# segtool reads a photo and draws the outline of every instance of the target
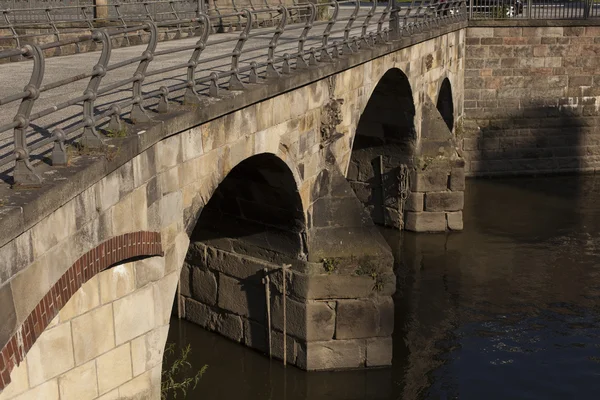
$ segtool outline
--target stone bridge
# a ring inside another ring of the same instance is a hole
[[[203,106],[179,105],[145,123],[136,125],[129,135],[109,139],[107,147],[70,153],[69,162],[63,167],[38,166],[44,182],[39,188],[5,188],[2,193],[0,251],[0,399],[131,398],[159,398],[162,356],[171,316],[175,314],[243,344],[309,371],[387,366],[391,364],[395,282],[392,253],[374,224],[379,224],[422,232],[461,230],[465,167],[463,142],[479,133],[467,129],[481,117],[465,115],[464,104],[476,107],[482,96],[463,75],[488,55],[496,37],[523,36],[523,28],[497,32],[488,27],[467,28],[467,22],[458,19],[389,41],[237,91],[228,92]],[[538,28],[530,45],[541,46],[542,38],[559,36],[557,28]],[[476,145],[469,147],[467,169],[473,170]],[[47,60],[48,65],[77,59],[78,55]],[[465,44],[475,39],[486,50],[469,50]],[[480,70],[484,87],[492,67]],[[524,47],[528,40],[513,40]],[[577,37],[586,37],[586,26]]]

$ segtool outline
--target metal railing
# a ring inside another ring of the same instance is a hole
[[[587,19],[600,17],[600,0],[467,0],[467,6],[470,19],[506,19],[513,18],[550,20],[551,19]]]
[[[15,184],[35,186],[41,184],[42,178],[36,170],[35,162],[42,160],[51,165],[67,164],[67,144],[75,140],[87,148],[101,148],[109,136],[128,132],[128,126],[152,121],[154,113],[167,113],[171,102],[203,105],[203,98],[218,97],[223,90],[244,90],[247,86],[322,64],[393,39],[466,18],[463,0],[441,2],[436,0],[413,3],[408,6],[394,7],[392,2],[380,6],[375,2],[365,7],[355,0],[323,2],[238,9],[234,2],[231,8],[212,8],[188,18],[158,20],[148,17],[144,21],[132,22],[124,19],[122,24],[103,28],[89,27],[91,33],[43,44],[28,44],[0,52],[0,60],[21,56],[27,59],[23,62],[0,65],[0,72],[31,69],[30,75],[22,90],[13,90],[17,78],[1,79],[3,87],[0,97],[0,170],[4,169],[4,180],[11,175]],[[80,45],[84,43],[93,44],[99,50],[80,59],[94,65],[81,65],[81,73],[64,72],[56,60],[50,72],[45,53],[67,45]],[[166,26],[195,32],[192,40],[173,41],[163,48],[158,48],[158,31]],[[112,48],[115,41],[122,40],[132,34],[147,36],[147,40],[138,53],[131,57],[132,49],[118,53]],[[228,20],[239,31],[214,35],[214,27],[222,25]]]

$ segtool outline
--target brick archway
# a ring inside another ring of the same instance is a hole
[[[115,236],[82,255],[57,281],[42,299],[0,351],[0,392],[10,384],[10,374],[14,367],[19,365],[24,359],[27,353],[46,328],[61,309],[83,284],[99,273],[122,261],[138,257],[163,255],[160,232],[139,231]]]

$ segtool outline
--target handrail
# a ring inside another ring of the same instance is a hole
[[[12,174],[15,184],[27,186],[41,185],[42,180],[33,163],[33,155],[52,150],[51,165],[67,164],[67,144],[75,140],[89,148],[105,146],[107,134],[120,132],[127,135],[124,119],[128,114],[128,124],[136,125],[153,121],[153,112],[168,112],[170,100],[180,99],[186,104],[202,106],[202,96],[220,97],[222,87],[230,91],[243,90],[249,85],[319,65],[417,30],[421,31],[432,24],[440,25],[467,18],[463,0],[421,2],[401,7],[396,15],[392,13],[392,1],[383,6],[377,3],[362,7],[359,0],[329,1],[321,3],[296,3],[292,5],[252,3],[245,9],[217,7],[189,10],[191,17],[177,5],[186,1],[171,0],[138,3],[144,10],[141,19],[128,19],[124,11],[131,3],[113,4],[104,21],[112,22],[103,27],[97,27],[99,10],[90,11],[92,6],[82,6],[76,9],[84,16],[85,27],[79,28],[76,38],[64,37],[52,8],[44,8],[44,14],[55,23],[52,33],[56,40],[41,46],[33,44],[22,45],[19,37],[15,48],[0,51],[0,62],[20,57],[33,64],[31,77],[23,90],[0,97],[0,118],[19,105],[12,122],[0,121],[0,168],[6,170],[14,162]],[[45,70],[46,51],[54,51],[68,44],[81,46],[91,42],[100,50],[96,64],[86,72],[44,83],[50,77]],[[147,43],[142,52],[109,63],[114,58],[113,41],[130,39],[131,35],[138,35]],[[159,28],[173,29],[175,33],[190,32],[197,38],[195,43],[176,44],[157,51]],[[61,89],[61,99],[32,114],[34,104],[49,104],[41,102],[40,95],[48,96]],[[238,34],[215,35],[216,29],[232,22],[237,24]],[[392,17],[403,21],[399,35],[390,35]],[[86,79],[87,86],[73,91],[69,85],[81,85]],[[167,65],[159,65],[156,60],[170,56]],[[155,6],[160,4],[168,6],[164,14]],[[184,59],[173,62],[175,54],[181,54]],[[12,130],[13,142],[7,142],[6,137]],[[10,21],[5,17],[14,10],[4,10],[4,21]],[[323,19],[317,21],[317,15],[325,14]],[[77,112],[70,112],[75,107],[82,107]],[[220,49],[206,54],[209,48]],[[11,35],[17,34],[12,24]]]

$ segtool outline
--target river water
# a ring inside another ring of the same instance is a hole
[[[419,235],[381,229],[396,254],[397,284],[393,367],[379,370],[327,373],[306,373],[293,367],[283,368],[280,363],[184,321],[173,320],[168,341],[192,346],[192,361],[196,369],[208,363],[208,370],[189,398],[207,400],[255,400],[500,399],[600,399],[600,178],[592,175],[528,179],[472,180],[467,182],[465,201],[464,232],[451,234]]]

